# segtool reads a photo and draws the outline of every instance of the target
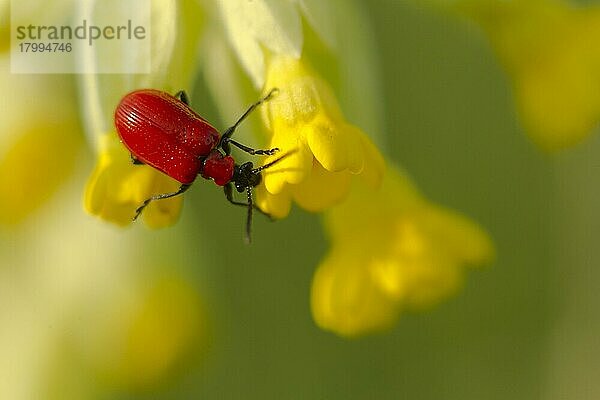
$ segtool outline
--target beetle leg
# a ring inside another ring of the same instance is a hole
[[[250,106],[244,113],[235,123],[235,124],[226,130],[223,134],[220,141],[219,146],[223,143],[230,140],[229,139],[233,134],[235,130],[240,124],[253,110],[264,102],[268,101],[273,95],[280,90],[277,88],[273,88],[265,97],[259,100]]]
[[[251,244],[251,232],[252,220],[253,212],[252,214],[254,204],[253,203],[252,194],[252,190],[250,186],[249,185],[246,189],[247,195],[247,205],[248,209],[247,210],[246,233],[245,240],[247,244]]]
[[[225,144],[231,144],[248,153],[252,155],[272,155],[276,153],[276,152],[280,150],[279,148],[265,149],[254,149],[229,138],[228,137],[224,143]]]
[[[176,196],[182,194],[192,185],[188,184],[182,184],[179,189],[175,192],[155,195],[145,200],[141,206],[136,209],[136,213],[133,218],[133,222],[137,219],[143,210],[151,201],[156,200],[164,199]]]
[[[233,187],[231,183],[229,183],[224,186],[223,186],[226,198],[231,204],[246,207],[248,207],[248,203],[242,202],[237,201],[233,199]],[[258,211],[267,217],[272,220],[274,220],[272,216],[266,212],[261,209],[261,208],[254,204],[252,204],[252,208]]]
[[[143,165],[144,163],[138,159],[132,154],[130,152],[130,157],[131,159],[133,164],[136,165]]]
[[[189,106],[190,102],[189,103],[189,98],[187,94],[184,90],[179,90],[175,95],[175,97],[185,104]]]

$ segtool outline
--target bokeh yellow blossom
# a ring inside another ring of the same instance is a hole
[[[537,144],[548,150],[556,150],[576,144],[593,132],[600,122],[600,49],[600,5],[579,6],[563,0],[537,0],[531,1],[507,0],[463,0],[455,3],[458,9],[481,27],[489,39],[500,60],[510,75],[521,119],[528,133]]]
[[[489,262],[494,256],[493,246],[487,234],[478,226],[464,216],[431,203],[416,190],[405,175],[389,167],[379,191],[373,191],[357,180],[346,202],[326,213],[325,221],[331,244],[329,252],[319,266],[313,280],[311,302],[313,316],[319,326],[343,336],[355,336],[385,329],[396,321],[401,312],[427,309],[456,292],[462,285],[466,267]]]
[[[111,299],[112,304],[101,304],[104,315],[91,321],[95,327],[94,332],[87,332],[86,340],[80,344],[79,352],[90,362],[89,368],[101,379],[111,386],[124,387],[131,389],[146,389],[154,387],[171,377],[170,375],[183,366],[181,361],[192,359],[200,344],[205,344],[207,337],[206,327],[202,325],[207,317],[195,288],[175,274],[171,273],[167,276],[154,278],[146,285],[141,284],[133,293]],[[113,351],[105,351],[108,347]]]
[[[359,175],[374,188],[378,186],[384,171],[383,158],[367,136],[358,128],[346,122],[331,88],[300,59],[286,56],[272,56],[268,63],[265,89],[277,88],[278,92],[263,108],[263,118],[270,135],[269,148],[277,147],[286,155],[280,162],[264,172],[264,187],[258,190],[258,205],[277,218],[287,216],[292,199],[305,209],[313,212],[322,211],[343,200],[349,189],[352,175]],[[266,163],[281,157],[280,153],[265,159]]]
[[[0,120],[0,224],[9,226],[21,223],[30,215],[52,197],[74,170],[76,158],[83,145],[77,110],[71,99],[75,92],[73,81],[67,77],[55,76],[51,77],[19,75],[10,75],[8,55],[0,55],[0,91],[4,94],[0,100],[0,108],[3,114]]]

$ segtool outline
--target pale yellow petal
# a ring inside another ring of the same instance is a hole
[[[301,136],[296,134],[293,130],[278,133],[273,139],[270,148],[278,147],[280,151],[264,160],[264,165],[285,155],[285,157],[274,165],[263,171],[263,177],[267,190],[273,194],[277,194],[281,192],[287,184],[296,184],[306,179],[310,174],[312,167],[313,157],[305,141]]]
[[[429,205],[422,210],[421,217],[428,234],[433,240],[446,248],[449,254],[457,260],[464,262],[472,266],[487,264],[494,260],[495,254],[494,246],[490,237],[478,224],[453,210],[446,209],[440,206],[433,205]]]
[[[385,171],[385,161],[381,153],[370,139],[365,135],[361,135],[360,139],[362,146],[362,150],[364,154],[364,168],[361,172],[359,177],[372,188],[377,188],[381,185]]]
[[[307,211],[315,212],[319,212],[331,207],[340,202],[347,196],[351,183],[352,175],[347,171],[333,173],[326,170],[315,160],[310,177],[301,183],[290,187],[293,194],[293,198],[297,204]]]
[[[255,190],[257,206],[263,211],[270,215],[271,217],[280,219],[286,217],[289,213],[291,206],[291,196],[287,189],[276,195],[272,194],[266,190],[265,185],[259,185]]]
[[[336,172],[348,170],[354,173],[360,173],[364,165],[364,160],[363,149],[360,136],[363,135],[357,128],[345,123],[341,121],[333,121],[327,118],[320,116],[303,130],[303,135],[307,138],[307,143],[311,150],[314,156],[325,169],[331,172]]]
[[[314,276],[311,291],[311,310],[316,323],[323,329],[330,330],[342,336],[353,337],[389,328],[396,319],[399,313],[399,304],[385,294],[373,280],[368,265],[363,263],[365,259],[365,254],[359,244],[352,247],[346,247],[332,250],[319,266]]]

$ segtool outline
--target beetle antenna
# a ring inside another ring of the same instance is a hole
[[[276,159],[268,163],[257,168],[251,170],[252,175],[253,174],[257,174],[262,171],[268,168],[269,168],[275,164],[279,163],[281,161],[285,158],[297,152],[297,149],[294,149],[290,151],[286,153],[285,153]]]

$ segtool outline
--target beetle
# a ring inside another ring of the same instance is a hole
[[[181,183],[177,192],[158,194],[145,200],[136,210],[133,220],[137,219],[143,210],[151,201],[169,198],[182,194],[187,191],[198,175],[223,187],[226,199],[232,204],[247,207],[246,241],[250,243],[250,235],[253,209],[270,216],[253,203],[252,191],[262,180],[261,172],[281,160],[286,154],[262,166],[255,168],[252,162],[237,164],[231,154],[231,144],[252,155],[272,155],[279,151],[279,148],[265,149],[254,149],[232,139],[235,130],[248,115],[260,105],[277,93],[278,89],[274,88],[267,95],[250,106],[235,123],[222,134],[190,107],[188,97],[183,90],[174,95],[154,89],[143,89],[134,91],[125,95],[117,106],[114,116],[116,129],[121,141],[130,152],[133,164],[146,164],[153,167]],[[239,193],[246,192],[247,201],[242,203],[233,199],[233,186]]]

